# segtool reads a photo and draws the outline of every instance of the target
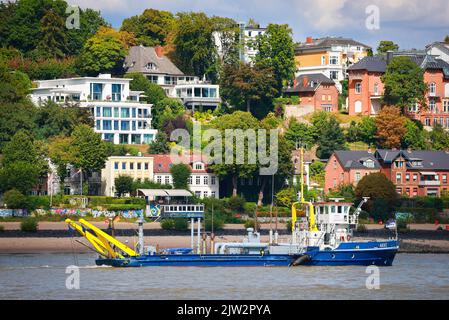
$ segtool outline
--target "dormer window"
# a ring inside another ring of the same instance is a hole
[[[196,163],[194,166],[195,170],[203,170],[203,163]]]
[[[157,65],[151,62],[149,63],[144,67],[148,70],[157,70]]]
[[[374,161],[369,159],[369,160],[364,161],[363,165],[368,168],[374,168]]]

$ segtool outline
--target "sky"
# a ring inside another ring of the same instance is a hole
[[[435,41],[442,41],[449,32],[449,0],[290,0],[67,0],[70,4],[100,10],[104,18],[108,20],[114,28],[119,28],[124,18],[142,13],[144,9],[151,8],[174,12],[201,11],[211,16],[214,15],[232,18],[238,22],[247,22],[251,17],[263,26],[269,23],[289,24],[293,31],[294,40],[303,43],[308,36],[316,38],[327,36],[335,36],[350,37],[376,49],[380,40],[391,40],[398,44],[401,49],[424,49],[425,45],[429,44]]]

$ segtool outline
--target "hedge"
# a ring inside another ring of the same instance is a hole
[[[438,216],[438,210],[434,208],[418,208],[402,207],[397,210],[399,212],[405,212],[409,213],[413,215],[413,221],[411,222],[418,223],[434,223]]]

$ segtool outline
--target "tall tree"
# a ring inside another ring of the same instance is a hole
[[[64,19],[60,16],[53,10],[48,10],[41,20],[40,23],[40,31],[42,36],[37,46],[40,56],[47,58],[49,57],[58,58],[63,58],[68,51],[67,42],[67,36],[65,30],[65,23]]]
[[[449,133],[445,131],[445,129],[440,125],[442,124],[437,124],[433,126],[432,130],[429,134],[430,143],[431,143],[433,151],[434,150],[445,150],[449,149]]]
[[[134,190],[134,182],[133,178],[129,176],[124,176],[122,175],[115,178],[115,189],[117,193],[118,193],[120,197],[127,193],[132,193]]]
[[[383,54],[387,52],[388,51],[397,51],[399,50],[399,46],[392,41],[387,40],[383,40],[382,42],[381,40],[377,48],[377,53],[379,54]]]
[[[345,141],[345,136],[343,131],[340,126],[340,125],[335,116],[331,116],[328,121],[326,125],[323,129],[321,134],[318,139],[318,148],[316,154],[318,158],[323,159],[328,159],[332,154],[336,150],[346,150]]]
[[[405,123],[406,125],[406,118],[401,115],[399,108],[392,106],[386,106],[381,110],[376,118],[376,129],[377,127],[376,137],[380,146],[386,148],[400,148],[402,138],[406,132]]]
[[[51,137],[48,141],[48,155],[52,162],[55,164],[58,175],[59,181],[62,182],[64,181],[67,175],[67,166],[75,162],[74,153],[72,149],[73,139],[72,137],[60,136]]]
[[[223,153],[222,164],[213,164],[210,166],[211,170],[222,178],[227,177],[231,178],[233,189],[233,196],[237,196],[237,182],[238,178],[251,178],[258,168],[258,164],[250,164],[248,160],[249,156],[248,151],[248,139],[245,139],[244,144],[244,164],[236,164],[236,146],[234,142],[232,153],[233,159],[232,163],[225,163],[225,156]],[[231,129],[240,129],[244,131],[251,129],[257,130],[259,127],[259,121],[247,112],[238,111],[231,114],[227,114],[214,119],[211,123],[212,127],[219,130],[222,137],[225,137],[225,131]],[[225,139],[222,139],[222,150],[225,150]]]
[[[91,173],[103,169],[107,158],[107,152],[105,144],[101,139],[101,135],[97,133],[88,125],[80,125],[74,128],[72,135],[73,141],[72,146],[73,164],[77,168],[82,170],[84,174]]]
[[[205,76],[210,80],[215,80],[217,77],[217,51],[213,37],[213,25],[210,19],[203,13],[178,13],[178,18],[175,38],[174,39],[175,52],[173,54],[173,59],[179,68],[186,73],[195,75],[201,77]]]
[[[374,144],[375,142],[375,137],[377,128],[376,127],[376,123],[374,118],[370,117],[363,117],[361,121],[359,122],[357,126],[358,128],[358,132],[362,141],[370,145]]]
[[[403,112],[406,107],[419,103],[424,110],[426,106],[425,99],[425,95],[427,88],[427,86],[424,81],[424,71],[414,62],[409,57],[403,56],[397,56],[399,57],[394,57],[388,65],[385,73],[381,78],[385,88],[383,99],[383,104],[401,107]]]
[[[231,65],[224,65],[223,72],[220,80],[221,84],[221,94],[222,98],[232,105],[240,110],[245,110],[248,112],[256,112],[251,108],[252,104],[266,101],[267,100],[271,107],[271,100],[277,95],[277,83],[272,70],[258,66],[252,66],[248,64],[241,63],[237,66]]]
[[[265,33],[257,37],[256,46],[259,51],[254,61],[265,68],[271,68],[274,72],[277,83],[277,87],[280,95],[282,87],[286,85],[288,81],[291,81],[294,77],[296,69],[295,60],[294,61],[295,55],[294,51],[295,45],[292,38],[292,29],[286,24],[281,25],[277,24],[269,24]]]
[[[167,135],[163,131],[159,131],[156,137],[155,141],[154,141],[149,145],[148,149],[148,153],[153,154],[168,154],[170,151],[170,147],[168,141]]]
[[[140,15],[133,16],[124,20],[120,30],[132,33],[136,36],[137,44],[147,46],[166,45],[168,36],[174,30],[176,22],[175,18],[172,13],[166,11],[162,11],[154,9],[147,9]]]
[[[405,125],[405,133],[402,138],[402,147],[407,148],[411,148],[417,150],[424,150],[428,149],[428,145],[426,139],[426,133],[423,129],[422,123],[418,121],[409,119],[407,117]]]
[[[191,167],[183,163],[179,163],[179,164],[174,165],[170,168],[170,172],[173,178],[173,187],[176,189],[188,189],[188,181],[191,174]]]
[[[237,23],[233,19],[215,16],[212,16],[211,21],[213,26],[213,30],[218,40],[218,45],[220,48],[221,54],[218,56],[221,60],[221,64],[235,64],[239,62],[239,55],[240,45],[239,41],[240,35],[240,29]]]
[[[311,126],[307,124],[298,122],[295,118],[290,118],[289,125],[287,130],[285,133],[285,137],[292,146],[296,146],[296,142],[300,142],[304,145],[309,149],[315,144],[315,140]]]
[[[77,63],[81,71],[85,74],[95,76],[99,73],[103,73],[108,72],[117,74],[121,73],[124,60],[128,51],[129,46],[135,44],[135,39],[133,35],[127,32],[118,32],[110,28],[105,27],[101,27],[94,36],[87,40],[79,57]]]

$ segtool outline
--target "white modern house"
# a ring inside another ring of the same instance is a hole
[[[63,106],[77,104],[82,107],[91,109],[95,124],[95,131],[101,134],[103,140],[112,142],[116,144],[141,144],[153,142],[158,131],[152,128],[152,105],[140,102],[140,96],[142,92],[131,91],[129,83],[133,79],[119,78],[112,78],[110,74],[101,74],[97,77],[85,77],[37,81],[37,88],[32,90],[31,99],[37,106],[41,105],[46,101],[53,101]]]
[[[134,46],[130,48],[128,55],[125,60],[124,67],[129,73],[141,73],[153,83],[157,84],[163,88],[168,97],[178,98],[182,101],[186,108],[193,109],[191,111],[211,109],[215,109],[221,102],[219,90],[219,85],[215,85],[210,83],[204,79],[202,81],[199,77],[185,75],[168,57],[164,55],[160,46],[152,47]]]

